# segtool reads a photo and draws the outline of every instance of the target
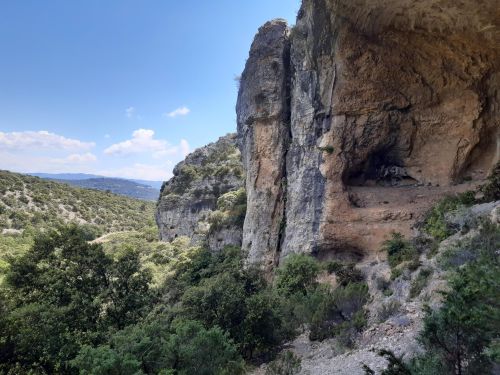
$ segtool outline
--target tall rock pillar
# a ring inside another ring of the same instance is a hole
[[[290,52],[289,29],[285,20],[274,20],[261,27],[253,42],[248,60],[241,79],[237,105],[237,118],[239,143],[242,154],[243,165],[247,172],[246,183],[248,202],[246,217],[244,225],[243,250],[248,251],[248,263],[258,263],[266,269],[271,269],[277,261],[285,219],[286,155],[290,137],[289,122],[289,56]]]

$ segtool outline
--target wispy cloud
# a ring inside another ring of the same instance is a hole
[[[63,159],[65,162],[74,163],[83,163],[96,162],[97,158],[94,154],[90,153],[86,153],[82,154],[72,154]]]
[[[0,150],[0,169],[22,172],[43,172],[52,173],[75,172],[89,173],[93,172],[93,167],[97,161],[97,157],[91,153],[75,154],[59,157],[40,155],[35,155],[25,152]]]
[[[80,150],[89,150],[95,146],[95,142],[84,142],[76,139],[66,138],[66,137],[45,131],[25,131],[21,132],[0,132],[0,147],[13,150],[56,150],[60,149],[73,151]]]
[[[178,116],[185,116],[189,114],[190,113],[190,109],[188,107],[184,106],[179,108],[178,108],[168,113],[165,113],[164,116],[174,118]]]
[[[155,158],[161,158],[167,156],[180,154],[183,156],[189,152],[189,145],[186,140],[182,140],[179,145],[171,145],[166,140],[156,139],[154,138],[155,132],[149,129],[138,129],[133,132],[131,139],[118,143],[112,145],[104,150],[104,153],[108,155],[127,155],[145,153],[150,153]]]
[[[128,107],[125,111],[125,115],[127,118],[131,118],[134,117],[135,113],[136,113],[136,109],[132,106],[130,107]]]

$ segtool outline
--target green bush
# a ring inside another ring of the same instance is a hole
[[[148,287],[149,274],[141,272],[137,253],[131,252],[115,261],[105,254],[100,245],[90,244],[85,240],[85,232],[73,225],[37,237],[33,246],[23,255],[12,260],[5,278],[5,286],[9,297],[5,316],[6,328],[0,334],[0,362],[7,368],[20,364],[26,373],[42,368],[49,373],[71,373],[68,363],[76,354],[82,345],[90,345],[105,340],[107,329],[119,329],[128,324],[135,324],[146,312],[151,300]]]
[[[368,288],[365,283],[351,283],[344,287],[339,287],[333,290],[333,291],[326,287],[319,288],[313,293],[311,293],[307,301],[308,307],[312,310],[310,321],[310,340],[323,340],[330,337],[336,337],[346,346],[352,346],[356,334],[362,330],[366,323],[366,312],[363,307],[368,301],[369,297]]]
[[[364,278],[360,270],[356,269],[354,264],[347,264],[335,272],[338,284],[342,286],[346,286],[350,283],[356,283],[363,282]]]
[[[290,351],[285,351],[275,360],[271,362],[268,366],[266,370],[266,375],[294,375],[299,373],[301,369],[301,359],[292,352]]]
[[[185,193],[191,187],[192,183],[201,177],[201,176],[196,167],[188,164],[184,164],[180,169],[177,175],[173,179],[171,183],[170,190],[176,194],[181,195]]]
[[[487,202],[500,200],[500,161],[495,167],[490,175],[486,184],[481,188],[481,192],[484,194],[483,201]]]
[[[424,321],[424,329],[421,335],[421,339],[426,348],[439,356],[448,369],[449,373],[456,371],[460,373],[489,373],[492,364],[485,351],[498,336],[498,328],[500,324],[500,307],[498,303],[498,292],[500,288],[500,263],[497,255],[490,257],[484,254],[479,259],[460,269],[450,282],[451,290],[446,293],[442,308],[436,312],[429,311]]]
[[[276,285],[277,289],[284,295],[289,295],[297,293],[304,293],[315,288],[317,284],[316,279],[320,271],[320,267],[317,261],[310,256],[303,254],[293,254],[287,257],[283,265],[277,270]]]
[[[399,301],[395,300],[391,300],[388,302],[383,304],[377,312],[377,317],[379,321],[379,322],[383,322],[387,320],[389,318],[395,315],[399,312],[401,307],[401,303]]]
[[[466,264],[476,260],[480,257],[482,253],[492,254],[499,248],[500,238],[500,230],[497,225],[493,224],[486,220],[479,229],[479,234],[470,238],[458,242],[446,249],[440,256],[438,260],[439,265],[445,269],[450,270],[456,269]]]
[[[387,240],[383,243],[383,250],[387,252],[388,257],[388,261],[391,268],[394,269],[399,265],[404,262],[409,262],[409,263],[417,261],[418,263],[418,253],[414,247],[410,243],[404,239],[404,236],[400,233],[393,232],[391,238]]]
[[[421,292],[426,286],[430,277],[432,276],[433,270],[430,268],[422,268],[413,282],[412,282],[409,295],[410,298],[414,298],[420,295]]]
[[[246,192],[244,188],[241,188],[237,190],[228,192],[220,196],[217,201],[217,210],[212,212],[208,220],[210,227],[210,234],[220,229],[224,226],[236,225],[242,228],[246,213]]]
[[[204,328],[201,323],[194,321],[175,321],[171,324],[161,319],[157,319],[149,323],[129,327],[122,331],[117,332],[110,340],[110,345],[105,345],[95,348],[84,346],[77,357],[72,361],[72,365],[79,370],[80,374],[96,375],[103,374],[170,374],[189,375],[193,374],[208,375],[216,374],[227,375],[236,375],[244,373],[244,364],[233,343],[223,331],[216,327],[208,329]]]
[[[344,268],[344,266],[341,262],[335,261],[329,261],[323,264],[324,271],[325,269],[329,274],[333,274],[338,272]]]
[[[436,240],[441,241],[453,234],[453,228],[446,222],[446,214],[458,209],[460,207],[466,207],[475,203],[475,193],[471,191],[454,196],[450,196],[445,198],[432,208],[425,219],[424,230]]]

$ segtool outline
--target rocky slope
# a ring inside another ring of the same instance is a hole
[[[307,331],[285,346],[284,350],[292,350],[301,360],[301,370],[296,374],[305,375],[364,375],[363,363],[367,365],[379,374],[387,367],[387,361],[376,353],[381,349],[387,349],[402,357],[406,362],[423,351],[418,341],[418,336],[423,326],[423,319],[425,315],[425,305],[434,308],[440,306],[441,292],[447,290],[446,275],[451,271],[444,266],[446,252],[468,249],[467,242],[480,234],[480,223],[486,220],[500,226],[500,201],[466,207],[448,218],[455,226],[459,222],[468,221],[467,230],[459,231],[440,243],[435,254],[428,253],[426,248],[420,256],[420,268],[414,271],[406,270],[404,274],[392,281],[390,277],[391,269],[386,261],[364,261],[357,264],[367,281],[372,297],[367,307],[369,311],[368,326],[358,338],[353,348],[345,348],[334,338],[320,342],[309,340]],[[411,291],[423,269],[431,275],[416,293]],[[267,365],[263,365],[251,373],[253,375],[265,375]],[[379,283],[380,279],[389,280],[382,291]]]
[[[174,168],[174,177],[163,185],[158,203],[156,218],[161,240],[170,241],[183,236],[189,237],[193,244],[206,243],[211,249],[218,250],[227,245],[241,246],[242,230],[242,223],[244,216],[246,199],[243,188],[244,173],[242,169],[241,156],[236,144],[236,136],[232,134],[221,138],[216,142],[196,150]]]
[[[391,1],[304,0],[295,26],[291,29],[280,19],[263,25],[255,38],[241,81],[237,106],[239,142],[247,175],[248,208],[243,231],[243,249],[249,251],[249,261],[273,268],[288,254],[299,252],[311,253],[321,258],[340,257],[359,258],[373,255],[387,235],[394,229],[409,236],[415,223],[436,200],[448,193],[466,190],[481,182],[500,158],[500,31],[500,8],[495,0],[454,2],[449,0]]]

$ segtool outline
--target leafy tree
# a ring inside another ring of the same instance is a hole
[[[489,262],[481,261],[469,265],[465,268],[458,271],[457,275],[450,281],[451,291],[445,294],[445,300],[443,306],[440,310],[428,313],[421,337],[422,342],[428,350],[438,354],[447,367],[450,373],[465,374],[487,373],[491,363],[484,351],[499,334],[498,329],[500,325],[500,304],[499,300],[500,280],[500,266],[497,260],[493,265],[490,258]]]
[[[106,312],[111,325],[120,329],[139,320],[145,313],[144,309],[149,305],[151,298],[148,285],[151,281],[151,276],[149,272],[145,271],[141,271],[140,256],[138,252],[129,250],[116,261],[112,265],[108,271],[109,275],[108,286],[106,292],[106,296],[110,303],[106,308]]]
[[[186,290],[181,300],[183,310],[182,314],[186,317],[204,322],[206,326],[218,326],[226,330],[239,346],[242,353],[248,358],[252,358],[256,352],[263,353],[280,343],[284,336],[280,305],[277,297],[267,290],[263,288],[264,284],[258,279],[262,277],[256,270],[249,269],[236,274],[227,271],[203,280],[197,285]]]
[[[378,354],[386,359],[388,363],[388,368],[382,371],[381,375],[413,375],[407,365],[403,362],[402,358],[396,356],[393,352],[386,350],[379,350]],[[366,365],[362,365],[366,375],[373,375],[376,373]]]
[[[320,268],[317,261],[308,255],[302,254],[293,254],[286,259],[283,266],[277,270],[276,286],[280,293],[286,295],[290,295],[299,292],[304,293],[315,288],[317,284],[316,279],[320,270]]]
[[[241,345],[242,350],[246,357],[252,358],[255,352],[264,353],[277,346],[286,338],[291,337],[291,332],[287,329],[281,309],[279,297],[274,294],[271,290],[264,290],[247,298],[245,302],[246,310],[245,318],[243,324],[243,341]]]
[[[212,326],[217,325],[227,330],[234,339],[241,342],[243,338],[241,328],[245,318],[245,302],[246,296],[243,283],[232,275],[228,273],[223,273],[202,281],[199,285],[188,289],[182,298],[182,305],[185,310],[186,317],[205,322],[207,326]]]
[[[234,345],[226,333],[217,327],[206,329],[197,321],[174,321],[171,327],[160,320],[155,320],[149,323],[130,327],[123,331],[117,333],[111,340],[111,344],[93,348],[87,346],[82,348],[79,354],[72,363],[83,374],[169,374],[188,375],[192,374],[207,375],[219,374],[221,375],[244,374],[244,364]]]
[[[148,275],[143,273],[140,269],[136,254],[130,253],[115,262],[104,253],[100,245],[87,243],[85,234],[79,227],[72,225],[37,237],[33,246],[26,254],[13,260],[5,278],[7,300],[4,304],[6,311],[4,323],[7,328],[0,333],[0,352],[4,363],[11,367],[20,365],[25,372],[42,370],[49,373],[72,373],[67,361],[76,355],[81,345],[99,343],[105,340],[108,329],[115,329],[129,323],[135,323],[141,316],[148,301]]]

